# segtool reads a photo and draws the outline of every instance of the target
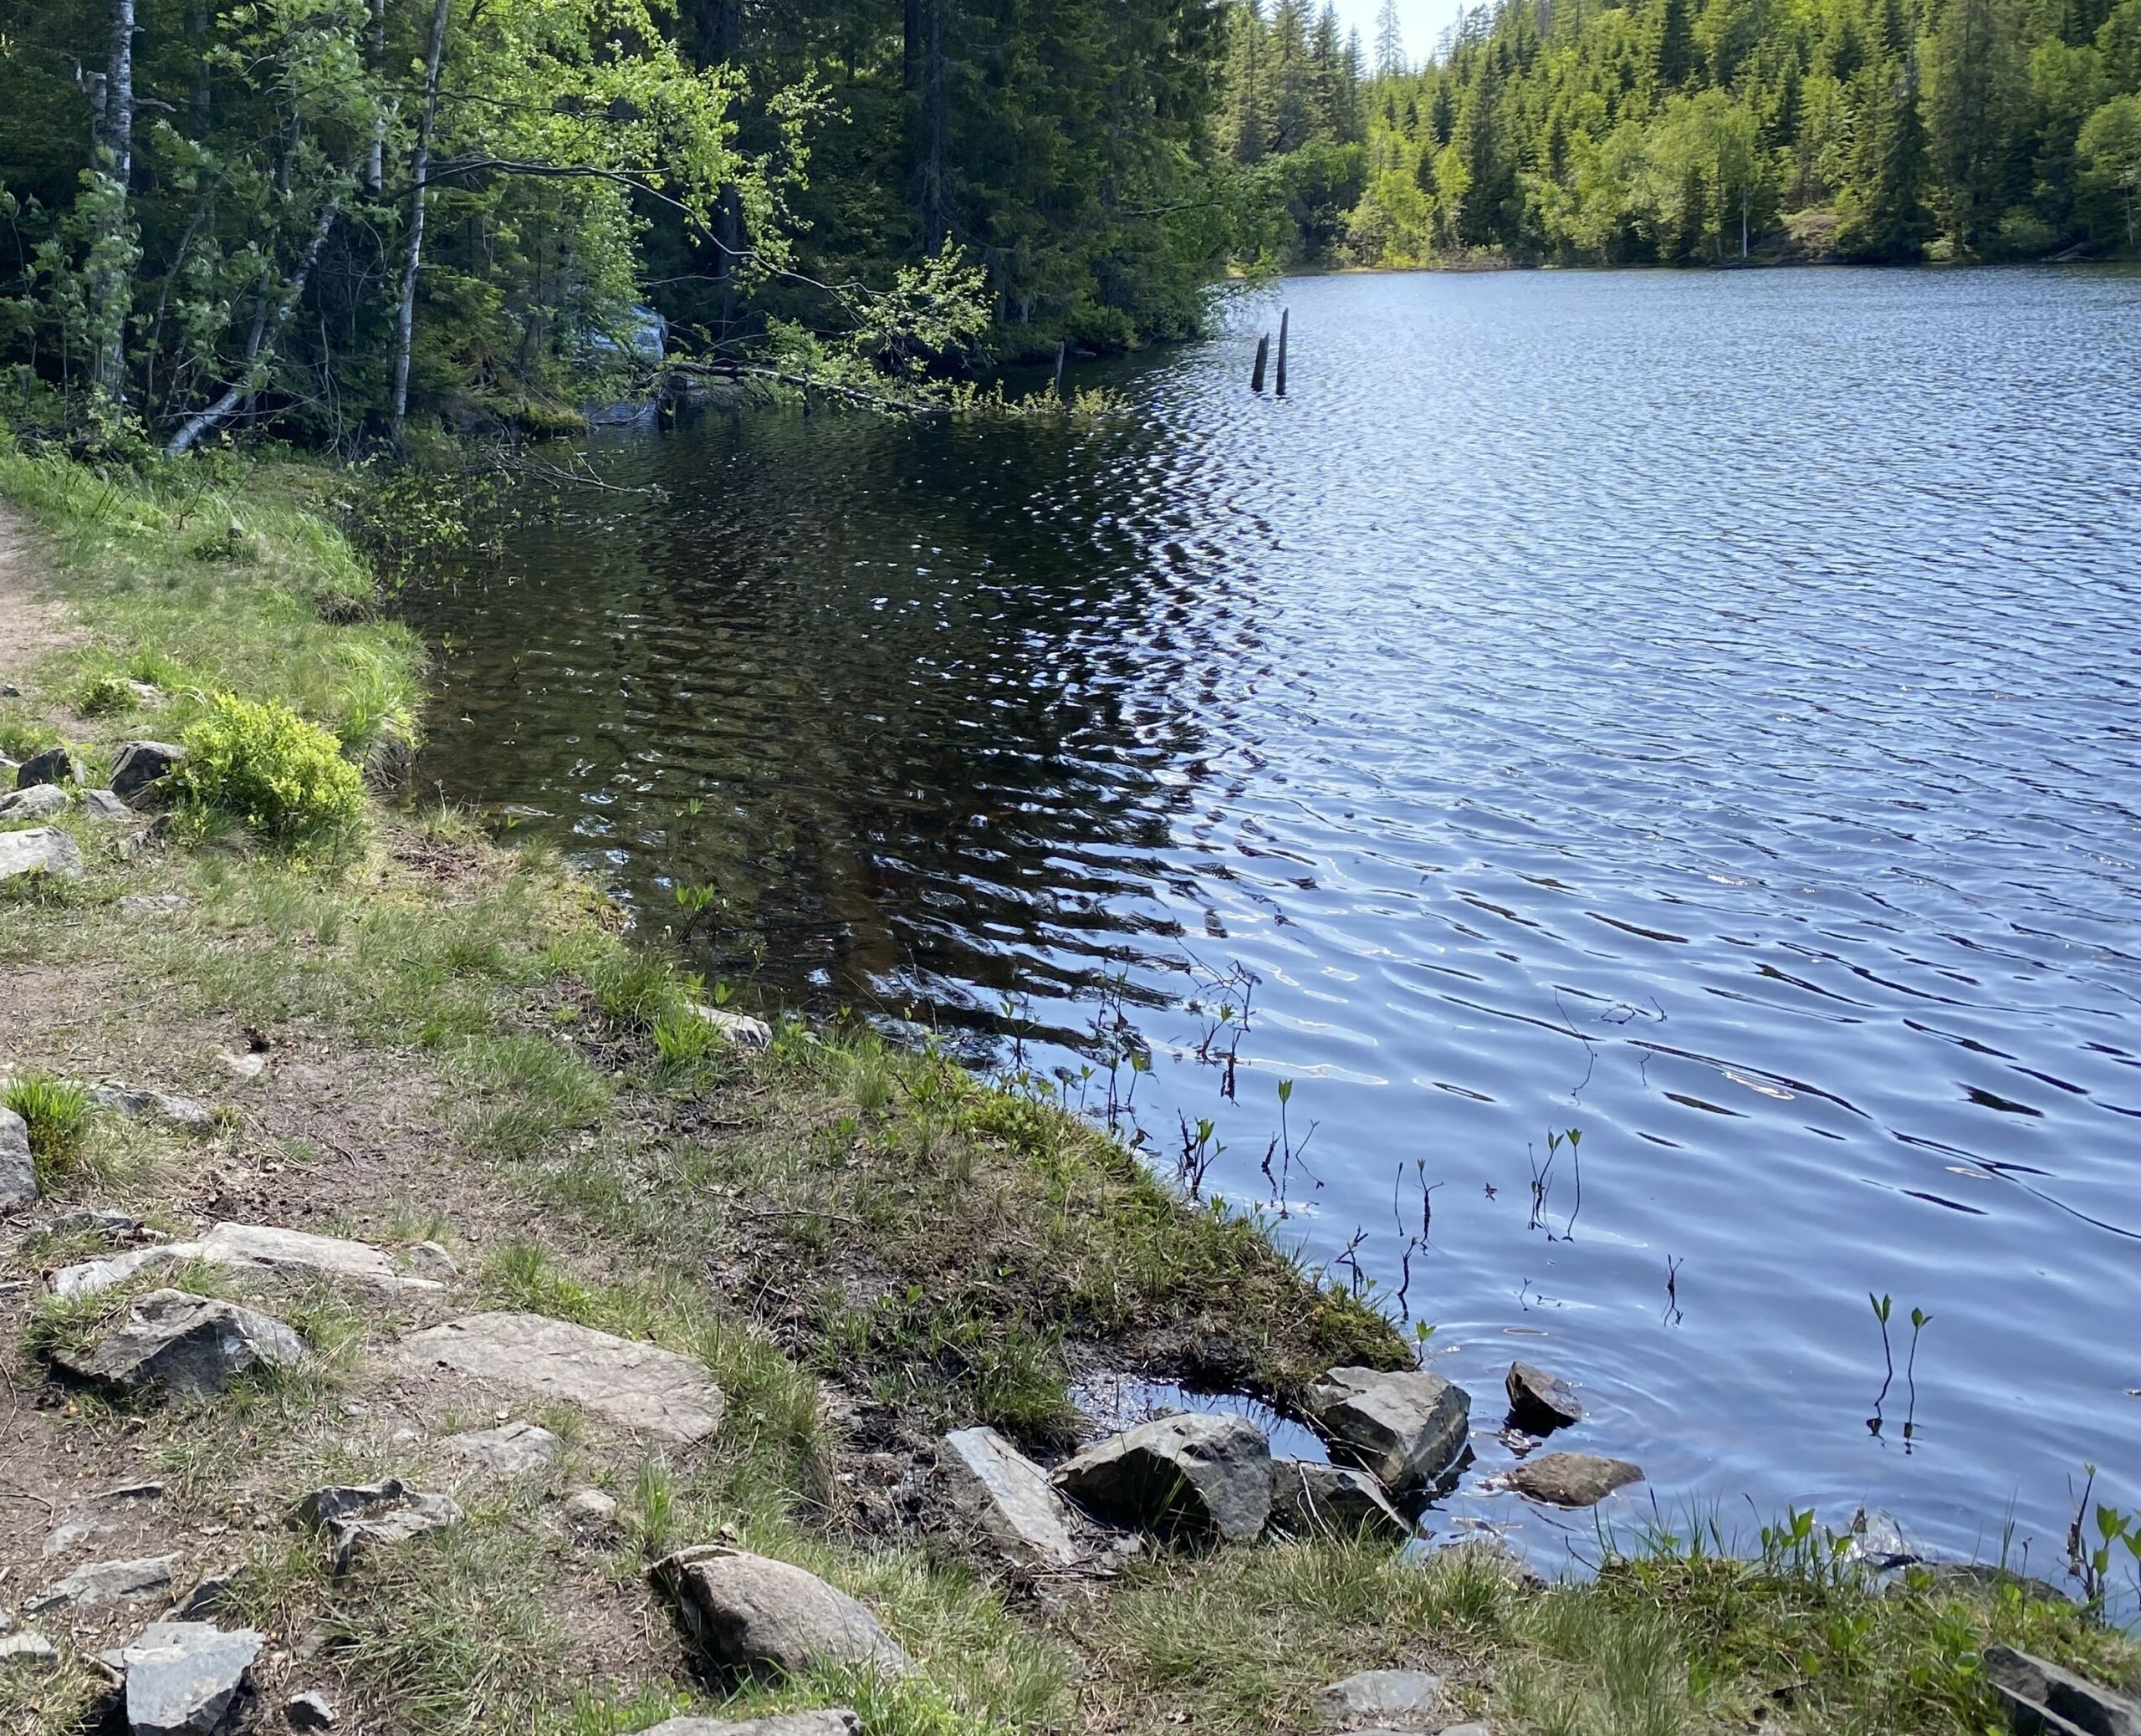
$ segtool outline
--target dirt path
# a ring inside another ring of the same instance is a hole
[[[14,682],[48,651],[67,641],[64,606],[41,597],[36,577],[39,564],[33,539],[21,520],[3,506],[0,506],[0,683]]]

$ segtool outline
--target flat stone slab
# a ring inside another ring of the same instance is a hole
[[[1043,1468],[1021,1454],[993,1427],[976,1427],[947,1433],[939,1449],[942,1470],[954,1508],[984,1532],[999,1550],[1020,1565],[1060,1570],[1076,1566],[1086,1555],[1071,1532],[1070,1511]]]
[[[529,1422],[516,1421],[490,1429],[458,1434],[443,1438],[439,1443],[442,1448],[478,1468],[502,1474],[521,1474],[541,1469],[556,1457],[562,1444],[554,1433]]]
[[[1055,1473],[1058,1488],[1102,1517],[1149,1528],[1210,1531],[1233,1543],[1254,1540],[1270,1517],[1272,1499],[1271,1458],[1267,1437],[1245,1417],[1191,1413],[1158,1417],[1097,1442],[1066,1461]]]
[[[2081,1730],[2089,1736],[2141,1736],[2141,1703],[2050,1662],[2004,1645],[1990,1647],[1984,1654],[1986,1675],[2017,1729]]]
[[[45,873],[58,878],[80,879],[85,870],[79,848],[70,835],[57,828],[41,827],[18,830],[0,832],[0,881],[33,873]]]
[[[89,1095],[95,1104],[133,1120],[163,1125],[189,1133],[204,1133],[213,1131],[217,1120],[212,1111],[193,1100],[150,1089],[119,1085],[102,1085],[90,1088]]]
[[[1381,1669],[1360,1672],[1318,1689],[1312,1702],[1317,1714],[1328,1723],[1362,1718],[1420,1720],[1437,1703],[1443,1689],[1440,1677],[1425,1672],[1394,1669]]]
[[[1620,1488],[1644,1480],[1642,1470],[1632,1463],[1593,1455],[1566,1452],[1549,1453],[1522,1462],[1508,1476],[1510,1486],[1529,1499],[1553,1505],[1576,1508],[1594,1505]]]
[[[22,1606],[26,1614],[34,1615],[57,1609],[99,1607],[114,1603],[143,1600],[169,1589],[179,1557],[176,1555],[93,1563],[74,1570]]]
[[[744,1672],[768,1669],[794,1675],[821,1666],[871,1667],[897,1676],[912,1667],[912,1659],[883,1630],[868,1607],[806,1570],[791,1564],[717,1545],[684,1550],[655,1565],[655,1581],[676,1598],[687,1627],[710,1660],[719,1667]]]
[[[712,1435],[719,1425],[725,1402],[723,1394],[694,1360],[653,1345],[620,1338],[586,1327],[538,1315],[498,1312],[474,1315],[411,1335],[401,1341],[401,1354],[411,1364],[444,1366],[469,1376],[575,1403],[624,1427],[681,1442],[693,1442]]]
[[[303,1357],[304,1340],[285,1324],[253,1309],[172,1289],[160,1289],[141,1298],[122,1322],[87,1353],[60,1352],[53,1356],[56,1366],[75,1376],[135,1392],[152,1389],[180,1396],[199,1396],[222,1391],[233,1377],[262,1366],[288,1366]]]
[[[13,1111],[0,1106],[0,1208],[33,1202],[38,1197],[38,1190],[26,1121]]]
[[[437,1281],[402,1274],[384,1251],[361,1243],[278,1228],[219,1223],[197,1239],[134,1250],[64,1269],[48,1278],[48,1288],[56,1297],[89,1294],[119,1284],[146,1268],[192,1260],[207,1261],[244,1270],[290,1273],[355,1283],[381,1290],[438,1293],[445,1287]]]
[[[231,1728],[253,1662],[265,1642],[265,1635],[248,1628],[226,1631],[207,1623],[166,1621],[152,1624],[124,1646],[112,1660],[125,1676],[125,1713],[132,1736],[209,1736]]]
[[[772,1715],[760,1718],[733,1722],[692,1717],[673,1718],[642,1733],[641,1736],[861,1736],[861,1724],[856,1713],[847,1708],[831,1708]]]

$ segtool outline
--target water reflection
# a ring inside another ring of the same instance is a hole
[[[1587,1389],[1581,1446],[1642,1459],[1661,1499],[1889,1505],[1948,1549],[1994,1539],[2011,1504],[2044,1560],[2057,1554],[2067,1472],[2097,1462],[2123,1505],[2141,1504],[2130,1315],[2141,1300],[2135,1176],[2141,735],[2133,705],[2141,431],[2124,408],[2141,350],[2141,279],[2128,273],[1837,273],[1336,279],[1288,285],[1298,360],[1287,401],[1249,399],[1229,342],[1124,372],[1135,415],[1098,426],[921,429],[862,419],[726,414],[606,454],[613,481],[662,483],[666,502],[595,496],[419,609],[419,625],[454,638],[428,768],[459,799],[534,805],[658,920],[680,881],[719,890],[707,963],[788,998],[897,1007],[979,1039],[1015,1029],[1052,1059],[1117,996],[1160,1061],[1137,1105],[1164,1158],[1182,1122],[1214,1121],[1208,1187],[1267,1202],[1281,1080],[1295,1130],[1317,1123],[1281,1232],[1407,1295],[1444,1370],[1478,1394],[1481,1470],[1507,1464],[1492,1397],[1512,1354],[1560,1368]],[[1868,1291],[1927,1311],[1911,1439],[1864,1426],[1883,1363]],[[1229,1100],[1206,1056],[1213,983],[1238,968],[1258,983]],[[1511,1499],[1464,1493],[1459,1516],[1500,1520]],[[1548,1139],[1581,1128],[1581,1205],[1569,1153]]]

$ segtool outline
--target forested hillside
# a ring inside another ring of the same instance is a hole
[[[1778,253],[1878,261],[2022,258],[2133,249],[2141,182],[2141,0],[1509,0],[1471,10],[1430,64],[1413,73],[1398,66],[1388,27],[1364,117],[1331,79],[1317,80],[1306,8],[1290,0],[1262,18],[1253,6],[1234,11],[1224,137],[1237,164],[1290,159],[1271,175],[1295,190],[1284,255],[1300,263],[1415,263],[1485,257],[1556,263],[1709,263]]]

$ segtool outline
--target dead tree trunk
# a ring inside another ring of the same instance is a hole
[[[114,403],[124,401],[125,380],[125,326],[131,300],[132,274],[126,233],[135,101],[132,59],[135,21],[135,0],[113,0],[109,62],[100,94],[95,140],[96,172],[108,181],[100,224],[92,289],[97,319],[98,347],[93,366],[93,383],[98,393]]]

